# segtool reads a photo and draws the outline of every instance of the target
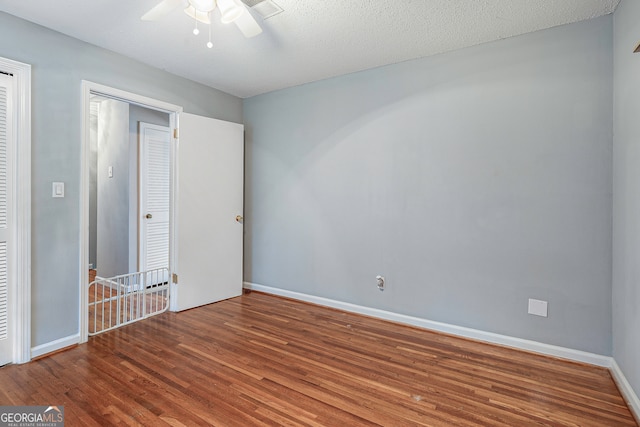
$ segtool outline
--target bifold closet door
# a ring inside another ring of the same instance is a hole
[[[10,257],[12,250],[14,230],[12,214],[13,188],[12,152],[13,140],[13,78],[5,74],[0,74],[0,366],[12,362],[12,339],[11,332],[13,325],[11,324],[12,318],[10,299],[10,283],[12,263]]]

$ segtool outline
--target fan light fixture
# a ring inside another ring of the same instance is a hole
[[[216,1],[214,0],[189,0],[189,4],[193,7],[198,11],[207,13],[212,11],[216,6]]]
[[[216,7],[216,0],[188,0],[189,5],[184,10],[186,14],[195,20],[195,27],[193,31],[193,35],[199,35],[200,31],[198,28],[198,21],[209,25],[209,38],[206,46],[210,49],[214,46],[211,40],[211,23],[210,14]]]
[[[185,14],[186,14],[193,19],[205,24],[210,24],[210,20],[209,13],[196,10],[192,5],[184,9]]]
[[[199,22],[209,25],[209,38],[206,45],[210,50],[213,46],[211,39],[211,15],[216,7],[220,10],[221,18],[221,23],[227,24],[238,20],[245,13],[245,8],[239,0],[182,0],[185,7],[184,12],[195,21],[195,26],[193,32],[196,36],[200,34],[198,23]],[[244,32],[246,37],[252,37],[258,34],[262,31],[259,27],[257,32],[250,24],[248,30],[245,18],[242,27],[239,20],[238,25]],[[248,22],[257,25],[251,16]]]
[[[209,34],[211,34],[212,14],[217,14],[216,8],[220,8],[220,16],[223,23],[228,23],[233,22],[246,38],[252,38],[262,33],[262,28],[248,10],[248,6],[246,2],[252,2],[256,1],[264,3],[270,2],[273,0],[155,0],[160,2],[140,17],[142,21],[157,21],[181,6],[185,13],[194,20],[195,25],[193,31],[195,35],[199,35],[200,31],[198,27],[200,22],[209,26]],[[212,48],[211,37],[209,37],[209,42],[206,47]]]

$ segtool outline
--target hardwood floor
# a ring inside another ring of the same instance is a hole
[[[67,426],[113,425],[178,426],[210,425],[231,426],[421,426],[636,426],[634,420],[606,369],[578,364],[458,338],[253,292],[244,296],[180,313],[167,313],[94,337],[88,343],[27,364],[0,368],[0,405],[64,405]]]

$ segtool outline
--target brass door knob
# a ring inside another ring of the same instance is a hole
[[[243,216],[239,215],[237,215],[235,219],[236,219],[237,222],[242,223],[243,221]]]
[[[152,214],[148,213],[150,214],[146,214],[145,217],[145,218],[150,219],[152,218]]]

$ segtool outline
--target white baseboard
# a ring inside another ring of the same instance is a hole
[[[31,348],[31,358],[35,358],[79,343],[80,341],[80,335],[76,334],[71,336],[66,337],[47,343],[36,346]]]
[[[464,327],[448,324],[363,306],[267,286],[248,282],[244,282],[244,288],[248,289],[281,296],[329,307],[382,319],[463,337],[551,356],[603,367],[611,368],[613,359],[610,357],[596,354],[538,342]]]
[[[640,400],[628,381],[627,380],[622,371],[614,359],[612,359],[612,366],[610,367],[610,371],[613,378],[631,411],[635,417],[637,422],[640,423]]]

